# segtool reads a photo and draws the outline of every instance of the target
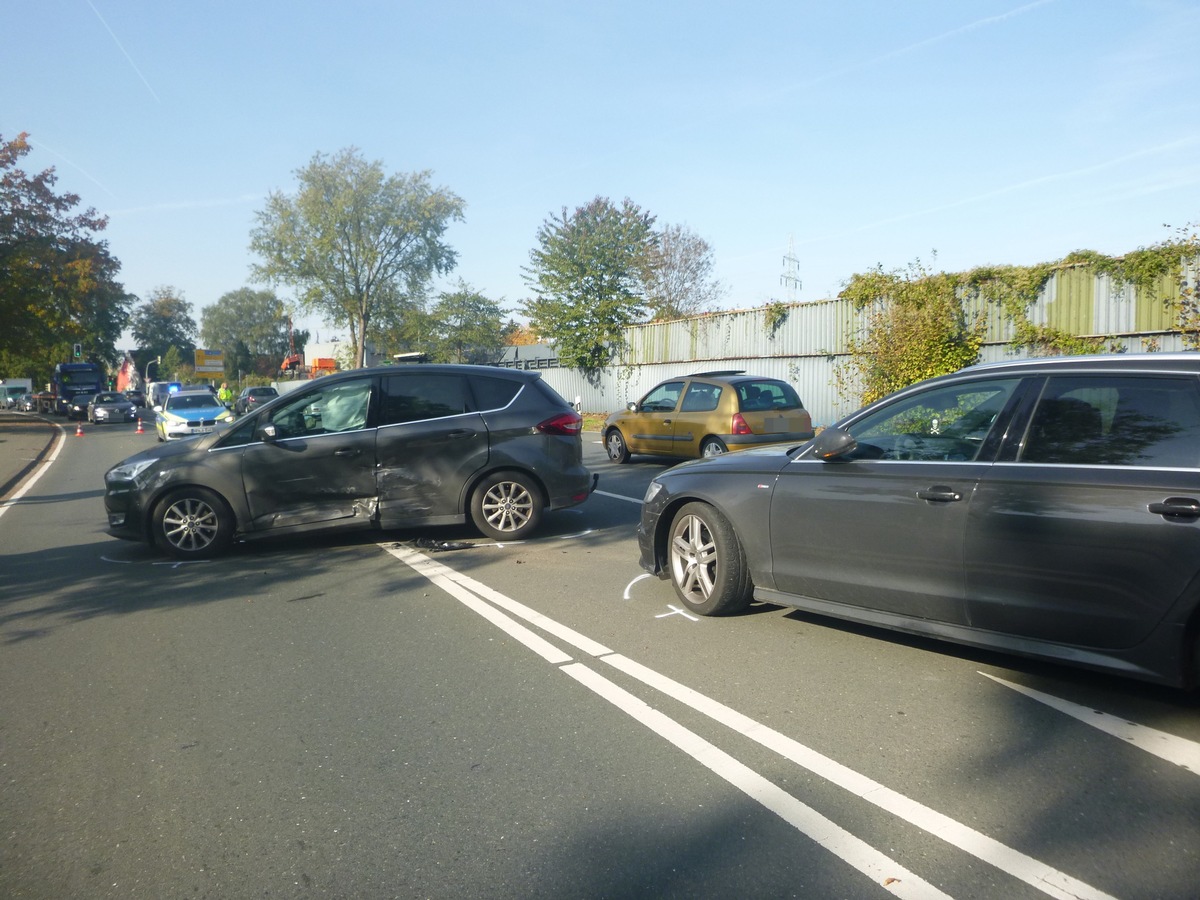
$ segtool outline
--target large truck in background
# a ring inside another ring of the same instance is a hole
[[[16,406],[18,398],[25,394],[32,394],[32,380],[27,378],[2,378],[0,382],[0,408],[12,408]]]
[[[78,394],[95,394],[105,389],[107,382],[105,371],[99,364],[80,362],[78,363],[62,363],[56,364],[51,383],[51,387],[54,398],[54,412],[59,415],[67,415],[69,402]]]

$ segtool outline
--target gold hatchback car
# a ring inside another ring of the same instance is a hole
[[[633,453],[675,457],[706,457],[765,444],[805,441],[813,437],[811,418],[792,385],[777,379],[748,375],[741,371],[719,371],[676,377],[660,383],[636,403],[630,403],[627,410],[609,415],[604,424],[604,442],[610,460],[625,464]]]

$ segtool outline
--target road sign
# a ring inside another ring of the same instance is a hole
[[[194,354],[195,362],[195,373],[200,374],[207,374],[224,375],[224,356],[222,350],[196,349]]]

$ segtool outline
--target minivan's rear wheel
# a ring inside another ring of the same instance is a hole
[[[233,538],[234,518],[224,501],[213,492],[199,487],[188,487],[171,492],[158,503],[152,517],[152,533],[155,544],[166,553],[179,559],[200,559],[212,557],[228,547]]]
[[[486,535],[497,540],[515,540],[525,538],[535,530],[541,521],[544,503],[540,489],[529,475],[515,472],[500,472],[490,476],[481,483],[472,496],[471,511],[473,521],[477,528]]]
[[[691,502],[682,507],[673,520],[669,536],[668,557],[670,577],[678,597],[692,611],[707,616],[728,614],[740,611],[748,605],[752,595],[752,585],[743,550],[731,524],[716,509],[703,503]]]
[[[611,461],[618,464],[622,464],[628,462],[630,455],[629,451],[622,434],[617,428],[611,428],[607,433],[605,439],[605,445],[607,453]]]

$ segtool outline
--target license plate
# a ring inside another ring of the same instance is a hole
[[[214,429],[211,427],[195,427],[190,429],[190,433],[195,434],[200,434],[211,433]]]

